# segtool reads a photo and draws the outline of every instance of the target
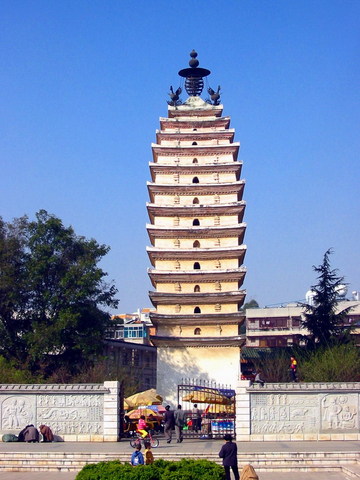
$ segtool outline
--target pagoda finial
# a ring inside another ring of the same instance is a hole
[[[184,77],[185,79],[185,89],[189,96],[199,96],[203,89],[204,85],[203,78],[207,76],[211,73],[209,70],[202,68],[198,68],[199,62],[197,58],[198,54],[194,49],[190,54],[191,60],[190,58],[189,64],[190,68],[183,69],[178,72],[179,76]]]

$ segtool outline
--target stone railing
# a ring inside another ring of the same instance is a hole
[[[237,440],[250,441],[290,441],[313,440],[360,440],[359,412],[360,390],[360,383],[278,383],[261,385],[255,384],[251,386],[249,381],[240,381],[237,388],[236,403],[236,430]]]
[[[87,384],[19,385],[0,385],[0,435],[7,433],[17,434],[27,425],[32,424],[38,428],[40,424],[46,424],[51,428],[57,440],[62,441],[117,441],[119,433],[119,382],[113,381],[102,384]]]

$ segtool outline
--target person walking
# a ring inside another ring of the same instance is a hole
[[[225,443],[222,447],[219,453],[219,457],[223,459],[223,464],[226,476],[226,480],[231,480],[230,472],[230,468],[232,469],[235,479],[236,480],[240,480],[237,462],[237,444],[232,442],[232,437],[229,433],[224,436]]]
[[[174,411],[170,410],[170,405],[165,406],[164,421],[164,433],[167,443],[171,443],[172,437],[172,432],[175,426],[175,422]]]
[[[175,427],[176,437],[177,443],[181,443],[183,440],[183,427],[185,426],[186,420],[186,415],[184,411],[182,410],[182,406],[178,405],[177,409],[174,413],[175,421]]]
[[[292,382],[296,382],[298,381],[297,376],[297,361],[295,357],[293,356],[291,356],[290,361],[290,366],[291,380]]]

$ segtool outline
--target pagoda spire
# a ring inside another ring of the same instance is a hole
[[[189,64],[190,68],[183,69],[178,72],[179,76],[185,78],[185,89],[189,96],[199,96],[202,92],[204,84],[203,78],[208,76],[211,72],[210,70],[199,67],[199,62],[197,58],[198,54],[194,49],[190,54],[191,60],[190,58]]]

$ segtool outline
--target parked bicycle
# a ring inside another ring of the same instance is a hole
[[[149,443],[152,449],[153,448],[157,448],[159,445],[159,441],[157,438],[153,436],[155,432],[151,430],[147,433],[149,434],[145,437],[142,437],[140,433],[136,432],[134,437],[130,439],[130,446],[134,448],[138,445],[144,445],[146,448],[146,444]]]

